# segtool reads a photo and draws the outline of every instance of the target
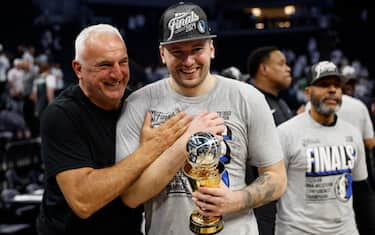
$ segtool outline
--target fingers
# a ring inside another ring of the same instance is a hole
[[[184,114],[183,112],[180,112],[161,125],[159,128],[162,132],[163,131],[169,132],[168,136],[169,135],[174,139],[176,139],[184,133],[188,127],[190,122],[192,121],[192,116]]]
[[[159,135],[159,141],[163,142],[164,145],[168,147],[171,145],[185,132],[189,125],[192,120],[192,116],[191,115],[187,115],[182,112],[180,112],[168,120],[157,128],[155,128],[157,131]]]
[[[149,112],[147,112],[144,119],[143,127],[151,127],[151,113]]]
[[[146,131],[151,128],[151,113],[149,112],[147,112],[144,119],[142,130],[142,132]]]
[[[189,128],[189,134],[193,134],[200,131],[209,132],[219,135],[225,131],[224,119],[222,118],[215,112],[207,113],[209,112],[203,112],[195,117],[191,124]]]
[[[170,118],[162,124],[161,123],[160,127],[168,129],[172,127],[177,124],[180,120],[184,118],[185,114],[186,113],[180,112]]]
[[[147,112],[145,116],[141,132],[141,143],[143,143],[152,138],[154,134],[153,133],[151,125],[152,125],[151,120],[151,113],[149,112]]]
[[[199,213],[206,216],[218,216],[223,214],[223,212],[221,208],[222,203],[221,202],[222,200],[218,197],[213,196],[196,192],[192,199],[196,205]]]

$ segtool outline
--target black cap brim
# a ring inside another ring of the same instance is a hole
[[[160,46],[162,46],[175,43],[185,42],[189,41],[205,39],[214,38],[217,36],[215,35],[203,35],[200,37],[186,38],[178,40],[168,41],[164,42],[160,42]]]

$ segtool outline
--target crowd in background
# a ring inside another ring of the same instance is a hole
[[[39,116],[43,110],[63,88],[74,81],[64,76],[64,72],[60,62],[54,60],[48,48],[54,45],[50,43],[42,51],[37,51],[33,45],[20,45],[16,48],[6,48],[5,44],[0,44],[0,105],[1,109],[0,120],[0,131],[12,134],[14,138],[19,139],[38,136]],[[306,102],[304,91],[306,84],[306,78],[308,67],[322,59],[315,38],[311,37],[306,43],[305,53],[299,54],[292,48],[280,48],[287,58],[287,62],[291,69],[293,82],[289,89],[282,92],[281,96],[285,99],[292,110],[296,112],[299,107]],[[330,60],[336,64],[342,70],[348,66],[352,69],[356,79],[356,84],[354,96],[362,100],[368,107],[373,118],[375,114],[374,95],[375,81],[367,69],[359,59],[351,61],[345,56],[345,52],[338,48],[330,52]],[[134,70],[131,85],[128,91],[133,91],[145,85],[156,81],[167,76],[167,69],[161,65],[151,65],[144,67],[138,65],[132,60]],[[240,65],[234,64],[227,68],[217,69],[214,73],[219,73],[250,83],[252,78],[248,75],[248,71],[240,71]],[[41,40],[45,41],[47,36],[43,36]],[[46,35],[50,35],[47,30]],[[47,40],[52,42],[52,38]]]
[[[4,148],[5,144],[14,141],[34,139],[39,137],[40,117],[45,109],[63,89],[73,83],[77,82],[72,74],[70,61],[64,59],[60,56],[62,51],[71,49],[63,46],[73,44],[61,41],[59,30],[59,25],[55,25],[50,29],[42,30],[37,43],[33,42],[20,44],[15,47],[9,47],[10,43],[0,40],[0,149]],[[312,64],[327,59],[336,64],[342,73],[350,72],[354,79],[356,84],[353,96],[363,101],[369,110],[373,123],[375,123],[375,76],[369,72],[368,61],[362,61],[352,57],[348,58],[345,48],[335,48],[322,54],[323,45],[318,44],[326,43],[312,36],[304,42],[305,48],[279,47],[285,56],[290,67],[293,81],[290,87],[279,94],[287,103],[293,112],[297,114],[299,108],[307,102],[304,92],[304,88],[307,84],[307,73]],[[142,87],[147,84],[155,82],[168,76],[168,70],[163,64],[146,64],[139,63],[135,59],[141,57],[132,57],[131,51],[138,51],[129,42],[131,80],[127,89],[128,94]],[[214,67],[213,73],[220,74],[243,82],[253,84],[253,79],[243,67],[243,64],[230,63],[230,57],[227,63],[231,66],[219,67]],[[128,22],[131,29],[135,30],[145,24],[140,15]],[[1,191],[4,184],[0,184]],[[246,56],[241,60],[246,61]],[[251,54],[251,50],[246,53]]]

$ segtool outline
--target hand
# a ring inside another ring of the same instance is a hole
[[[141,145],[149,141],[156,142],[157,146],[159,146],[164,150],[170,146],[185,132],[189,125],[193,117],[182,112],[178,113],[162,124],[158,127],[152,129],[151,122],[151,113],[147,112],[145,118],[141,133]]]
[[[241,198],[241,194],[238,191],[234,192],[230,189],[222,182],[221,182],[218,188],[199,187],[198,190],[192,193],[192,199],[196,205],[198,213],[204,216],[218,216],[232,212],[237,211],[241,208],[238,206]]]
[[[302,114],[301,113],[305,112],[306,107],[304,106],[306,105],[302,105],[297,109],[296,113],[298,114]]]
[[[220,135],[224,132],[225,128],[224,121],[224,119],[220,117],[219,116],[216,112],[207,113],[209,112],[203,112],[194,118],[187,130],[186,133],[189,137],[197,132],[203,131],[204,132],[210,132],[213,134],[219,135],[220,136],[218,136],[220,140],[222,139]]]

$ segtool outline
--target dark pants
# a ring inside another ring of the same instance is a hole
[[[258,225],[259,235],[274,235],[275,229],[275,224],[276,206],[276,202],[272,202],[270,203],[258,208],[255,208],[254,210]]]
[[[375,193],[371,189],[367,181],[353,182],[353,205],[356,219],[357,227],[359,231],[360,235],[375,235]]]

